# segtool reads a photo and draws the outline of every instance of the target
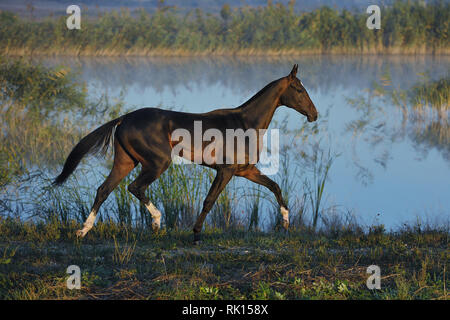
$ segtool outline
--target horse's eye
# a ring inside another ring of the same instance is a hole
[[[303,89],[295,87],[296,86],[290,86],[298,92],[301,93],[303,92]]]

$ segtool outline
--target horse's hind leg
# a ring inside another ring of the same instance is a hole
[[[143,167],[141,172],[135,180],[128,186],[128,190],[141,201],[141,202],[147,209],[150,213],[152,218],[152,229],[157,232],[160,228],[161,218],[161,214],[159,210],[152,204],[150,200],[145,194],[145,192],[149,185],[155,181],[168,167],[171,161],[157,161],[159,162],[154,162],[150,165]]]
[[[114,145],[115,148],[114,161],[113,167],[109,175],[102,185],[98,188],[95,200],[90,213],[82,229],[77,231],[77,236],[84,237],[88,231],[92,228],[95,221],[96,216],[101,205],[105,201],[109,195],[117,186],[120,182],[138,163],[130,157],[124,150],[118,142],[116,141]]]

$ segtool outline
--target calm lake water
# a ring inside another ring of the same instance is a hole
[[[240,105],[268,83],[288,74],[295,62],[299,64],[299,76],[319,112],[318,133],[314,138],[323,149],[338,155],[330,170],[330,178],[325,191],[327,206],[336,206],[354,213],[366,224],[383,223],[389,228],[394,228],[407,221],[414,221],[418,217],[424,220],[448,220],[450,213],[450,147],[448,117],[437,122],[432,118],[419,120],[409,117],[405,121],[399,108],[388,101],[372,95],[368,89],[373,87],[374,82],[386,81],[386,73],[390,74],[392,80],[390,84],[400,90],[407,90],[422,80],[425,73],[432,79],[438,79],[448,75],[450,67],[450,57],[410,56],[318,56],[291,58],[213,58],[209,59],[199,58],[121,58],[47,59],[46,63],[54,65],[62,63],[79,69],[82,77],[88,84],[90,93],[94,98],[106,93],[111,98],[120,96],[125,102],[127,111],[147,106],[155,106],[191,112],[204,112],[219,108],[228,108]],[[279,122],[287,118],[287,128],[294,130],[304,125],[305,118],[291,109],[280,107],[273,118]],[[315,124],[306,124],[307,128],[312,128]],[[356,103],[348,99],[360,99]]]

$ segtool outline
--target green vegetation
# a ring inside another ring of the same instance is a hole
[[[252,54],[339,53],[449,53],[449,37],[450,3],[442,1],[429,3],[425,6],[418,1],[397,1],[391,6],[383,7],[381,13],[383,27],[379,30],[370,30],[365,26],[368,15],[364,12],[339,11],[325,6],[310,12],[295,12],[293,2],[286,6],[269,2],[266,7],[244,7],[231,9],[227,4],[222,8],[220,15],[206,14],[197,9],[184,15],[169,7],[161,7],[152,15],[142,9],[134,12],[125,9],[104,14],[93,20],[82,19],[81,30],[68,30],[66,26],[66,17],[55,18],[47,18],[41,21],[31,21],[27,19],[21,19],[9,12],[0,12],[0,52],[7,54],[32,55],[37,54],[72,55],[143,55]]]
[[[392,81],[389,69],[385,71],[379,82],[374,83],[372,90],[375,97],[380,97],[394,106],[403,112],[406,117],[409,113],[417,117],[423,116],[429,113],[437,113],[441,117],[443,113],[447,113],[450,107],[450,79],[447,75],[441,79],[431,80],[428,73],[420,74],[422,80],[407,90],[395,87]]]
[[[58,112],[74,109],[78,110],[83,108],[86,101],[86,87],[75,82],[73,78],[69,73],[71,71],[62,66],[52,69],[47,68],[40,64],[32,64],[22,59],[10,60],[0,57],[0,98],[3,105],[9,105],[13,103],[17,106],[25,107],[27,112],[34,112],[46,116],[50,116]]]
[[[55,164],[61,164],[74,145],[81,137],[87,128],[86,118],[104,117],[107,109],[113,116],[120,106],[109,106],[102,97],[99,101],[90,101],[87,97],[86,85],[76,81],[77,75],[68,68],[63,66],[49,68],[37,63],[33,64],[23,59],[7,59],[0,56],[0,110],[1,114],[0,125],[0,186],[18,182],[26,176],[48,168]]]
[[[85,101],[85,96],[76,83],[71,80],[66,68],[59,68],[51,71],[41,66],[34,66],[22,60],[7,60],[0,58],[0,82],[1,116],[0,125],[0,186],[13,182],[18,176],[28,173],[30,167],[39,162],[56,160],[61,161],[61,156],[58,151],[62,147],[60,142],[64,140],[72,141],[78,136],[66,125],[64,120],[57,122],[50,117],[57,110],[78,109],[82,108]],[[71,150],[65,147],[66,152]]]
[[[428,106],[437,109],[446,109],[450,108],[450,77],[446,77],[435,81],[425,81],[424,83],[417,85],[412,88],[410,93],[411,101],[415,108],[422,108]]]
[[[81,242],[74,238],[74,232],[78,226],[75,222],[65,226],[55,223],[40,224],[26,223],[10,219],[0,219],[0,299],[228,299],[448,299],[448,230],[418,225],[393,233],[385,233],[383,226],[372,227],[367,233],[356,229],[343,231],[337,234],[302,229],[292,230],[289,234],[252,232],[236,229],[225,233],[217,230],[206,229],[203,245],[192,247],[190,232],[176,231],[153,234],[147,231],[109,223],[99,223]],[[367,277],[366,268],[374,263],[381,268],[381,290],[369,290],[366,286]],[[67,267],[74,264],[81,268],[81,290],[67,290]]]

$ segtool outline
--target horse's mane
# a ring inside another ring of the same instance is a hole
[[[259,91],[255,94],[248,100],[238,107],[236,109],[244,108],[248,105],[250,104],[257,99],[264,93],[271,88],[283,78],[280,78],[280,79],[272,81]]]

